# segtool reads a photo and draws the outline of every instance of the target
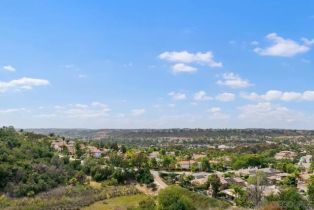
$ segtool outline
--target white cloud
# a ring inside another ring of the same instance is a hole
[[[310,49],[310,45],[314,44],[314,40],[309,40],[305,38],[302,38],[303,43],[299,43],[295,41],[290,39],[286,39],[277,35],[276,33],[270,33],[265,37],[269,40],[273,42],[273,45],[263,48],[255,48],[254,51],[260,55],[265,56],[275,56],[288,57],[292,57],[298,54],[302,54],[308,52]]]
[[[15,72],[16,70],[13,66],[9,65],[5,65],[4,67],[3,65],[3,70],[9,72]]]
[[[41,79],[37,79],[25,77],[19,79],[8,81],[10,82],[0,82],[0,92],[5,92],[11,90],[31,89],[36,86],[45,86],[50,84],[48,80]]]
[[[289,92],[285,92],[278,90],[269,90],[264,94],[260,95],[254,92],[250,93],[241,93],[240,96],[241,97],[248,100],[253,100],[258,101],[256,100],[272,101],[276,100],[289,101],[314,101],[314,91],[310,91],[298,92],[291,91]]]
[[[314,91],[305,91],[302,96],[303,100],[310,101],[314,101]]]
[[[202,90],[197,92],[194,94],[194,100],[199,101],[205,101],[210,100],[213,98],[209,96],[208,96],[206,92]]]
[[[82,104],[75,104],[74,107],[78,108],[82,108],[83,109],[88,107],[88,105]]]
[[[203,52],[205,53],[200,52],[194,53],[190,53],[186,51],[179,51],[181,52],[175,51],[171,51],[173,52],[164,52],[159,55],[159,58],[162,60],[179,63],[194,63],[204,65],[206,65],[210,67],[222,67],[223,64],[220,62],[216,62],[214,59],[213,53],[211,51]]]
[[[183,63],[176,63],[178,64],[174,64],[172,67],[172,72],[175,73],[183,73],[181,72],[188,73],[192,73],[197,71],[197,68],[196,68],[192,66],[187,65]]]
[[[217,83],[219,85],[225,86],[236,89],[237,88],[246,88],[251,86],[254,84],[251,84],[248,80],[242,79],[239,75],[232,73],[224,73],[222,76],[223,79],[222,80],[218,80]]]
[[[97,102],[94,102],[90,104],[71,104],[64,106],[55,106],[55,113],[51,113],[49,114],[54,114],[57,116],[69,118],[94,118],[107,116],[110,111],[109,107],[105,104]]]
[[[138,116],[142,115],[147,111],[145,109],[141,108],[139,109],[135,109],[131,110],[131,114],[134,116]]]
[[[257,93],[253,92],[251,93],[242,93],[241,92],[240,97],[244,99],[250,100],[254,101],[252,100],[259,100],[259,96],[260,97]]]
[[[222,93],[216,96],[216,100],[218,100],[224,102],[229,102],[234,100],[235,98],[235,94],[231,93],[229,93],[225,92],[227,93]]]
[[[282,96],[282,92],[277,90],[268,90],[270,91],[266,92],[266,94],[261,96],[262,98],[263,99],[268,101],[280,99]]]
[[[279,126],[281,126],[280,123],[286,122],[290,123],[295,122],[301,119],[303,115],[293,110],[291,110],[284,106],[276,105],[272,104],[268,102],[262,102],[264,103],[252,104],[246,105],[238,108],[240,111],[239,118],[243,120],[244,119],[245,120],[257,122],[261,125],[266,122],[269,123],[274,123],[278,125]]]
[[[216,113],[221,112],[221,108],[219,107],[213,107],[209,109],[208,112],[212,113]]]
[[[314,43],[314,39],[308,40],[310,39],[305,38],[301,38],[301,39],[304,43],[306,45],[313,45]]]
[[[8,109],[4,109],[0,110],[0,114],[8,114],[10,113],[23,112],[27,110],[24,108],[12,108]]]
[[[298,99],[302,98],[302,94],[297,92],[283,92],[281,98],[281,100],[286,101],[291,101],[300,100]]]
[[[231,117],[227,114],[222,112],[222,109],[219,107],[213,107],[206,111],[209,113],[210,113],[210,119],[217,120],[227,120]]]
[[[91,106],[94,107],[100,108],[104,110],[108,109],[108,106],[106,104],[99,102],[95,102],[97,101],[93,102],[92,101]]]
[[[175,92],[173,91],[167,94],[172,97],[173,100],[185,100],[187,98],[186,94],[178,92]]]

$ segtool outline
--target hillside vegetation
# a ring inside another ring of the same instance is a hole
[[[66,183],[76,172],[67,158],[60,158],[53,153],[50,143],[49,137],[31,133],[17,132],[12,128],[0,128],[0,191],[12,197],[31,196],[40,192],[49,190],[58,186]]]

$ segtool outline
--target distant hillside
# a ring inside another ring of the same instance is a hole
[[[122,138],[152,138],[175,137],[192,138],[205,137],[212,138],[224,136],[227,137],[235,136],[248,137],[258,137],[269,136],[273,137],[288,136],[303,136],[305,137],[314,136],[314,130],[295,130],[273,129],[61,129],[49,128],[47,129],[24,129],[27,131],[46,135],[53,134],[66,137],[67,138],[77,138],[89,140],[92,139],[102,139],[111,137]]]
[[[47,135],[53,134],[58,136],[62,136],[68,138],[74,138],[87,139],[85,140],[92,139],[98,139],[105,138],[110,131],[111,130],[101,129],[103,130],[85,129],[60,129],[52,128],[49,128],[45,129],[23,129],[29,132],[32,132],[40,134]]]

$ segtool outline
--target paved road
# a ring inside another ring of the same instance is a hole
[[[150,170],[151,174],[153,175],[155,184],[157,185],[159,189],[163,189],[167,187],[168,186],[162,179],[159,175],[159,172],[158,171]]]

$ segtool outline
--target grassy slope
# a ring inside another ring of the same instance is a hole
[[[193,202],[197,208],[199,210],[218,209],[226,209],[231,206],[226,202],[210,197],[203,195],[198,193],[192,192],[188,190],[178,186],[171,186],[174,187],[179,194],[189,197]]]
[[[118,209],[125,210],[129,207],[133,207],[137,206],[139,202],[147,198],[147,196],[143,194],[136,194],[138,195],[123,196],[110,199],[104,201],[100,201],[95,203],[88,207],[83,208],[83,210],[111,210]]]
[[[133,195],[138,193],[134,186],[123,186],[107,187],[99,189],[94,189],[89,187],[83,186],[78,186],[74,187],[69,186],[57,188],[48,192],[39,194],[32,198],[27,198],[27,197],[15,199],[0,195],[0,209],[17,210],[44,210],[67,209],[77,209],[94,204],[96,202],[106,200],[109,198],[128,195]]]

